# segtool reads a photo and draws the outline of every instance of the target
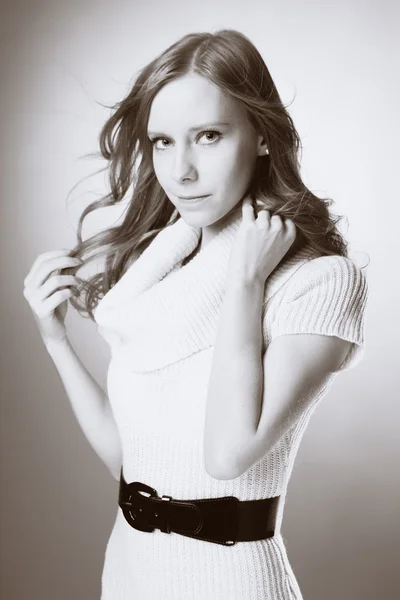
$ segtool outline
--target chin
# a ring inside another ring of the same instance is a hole
[[[189,214],[185,211],[179,212],[181,218],[188,224],[195,227],[205,227],[215,222],[215,220],[211,220],[207,215],[195,214]]]

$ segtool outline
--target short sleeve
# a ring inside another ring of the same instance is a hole
[[[357,365],[363,357],[365,348],[364,331],[364,319],[368,296],[368,285],[366,277],[360,267],[347,257],[336,255],[314,258],[300,267],[288,281],[270,327],[270,340],[285,334],[314,334],[334,336],[353,342],[339,371],[350,369]]]

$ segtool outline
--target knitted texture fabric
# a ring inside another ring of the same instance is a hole
[[[126,521],[119,506],[106,550],[102,578],[102,600],[151,600],[155,597],[170,600],[302,600],[302,595],[288,558],[281,530],[287,488],[300,442],[311,415],[338,373],[334,373],[322,390],[315,394],[295,423],[260,461],[239,477],[221,481],[210,476],[204,468],[203,440],[208,380],[210,373],[219,317],[226,287],[228,262],[232,245],[241,221],[241,214],[222,230],[186,264],[181,263],[197,246],[202,229],[187,224],[182,218],[164,228],[100,301],[94,313],[98,330],[110,346],[111,355],[107,378],[108,395],[121,439],[124,476],[127,481],[140,481],[156,489],[159,496],[165,494],[177,499],[235,497],[246,500],[280,496],[275,536],[263,540],[237,543],[232,546],[224,546],[158,530],[148,533],[134,529]],[[263,353],[274,338],[286,334],[314,334],[336,336],[353,343],[339,371],[353,368],[364,355],[364,317],[368,294],[367,280],[360,268],[351,259],[340,256],[318,256],[307,246],[276,268],[266,281],[260,323],[263,334]]]

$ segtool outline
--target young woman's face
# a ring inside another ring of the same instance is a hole
[[[156,176],[161,186],[182,217],[191,225],[206,226],[216,222],[237,206],[246,194],[254,171],[257,156],[265,153],[265,146],[261,145],[262,138],[253,130],[241,105],[223,92],[206,78],[196,74],[188,74],[165,85],[153,100],[148,122],[148,135],[153,145],[153,163]],[[208,195],[196,203],[179,197],[184,196],[197,197]]]

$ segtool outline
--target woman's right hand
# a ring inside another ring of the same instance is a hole
[[[76,276],[58,274],[64,269],[84,264],[80,259],[69,257],[70,249],[49,251],[41,254],[37,257],[24,281],[24,296],[30,306],[44,342],[55,341],[60,342],[67,337],[65,322],[68,306],[68,298],[74,293],[70,288],[76,285],[77,280]]]

